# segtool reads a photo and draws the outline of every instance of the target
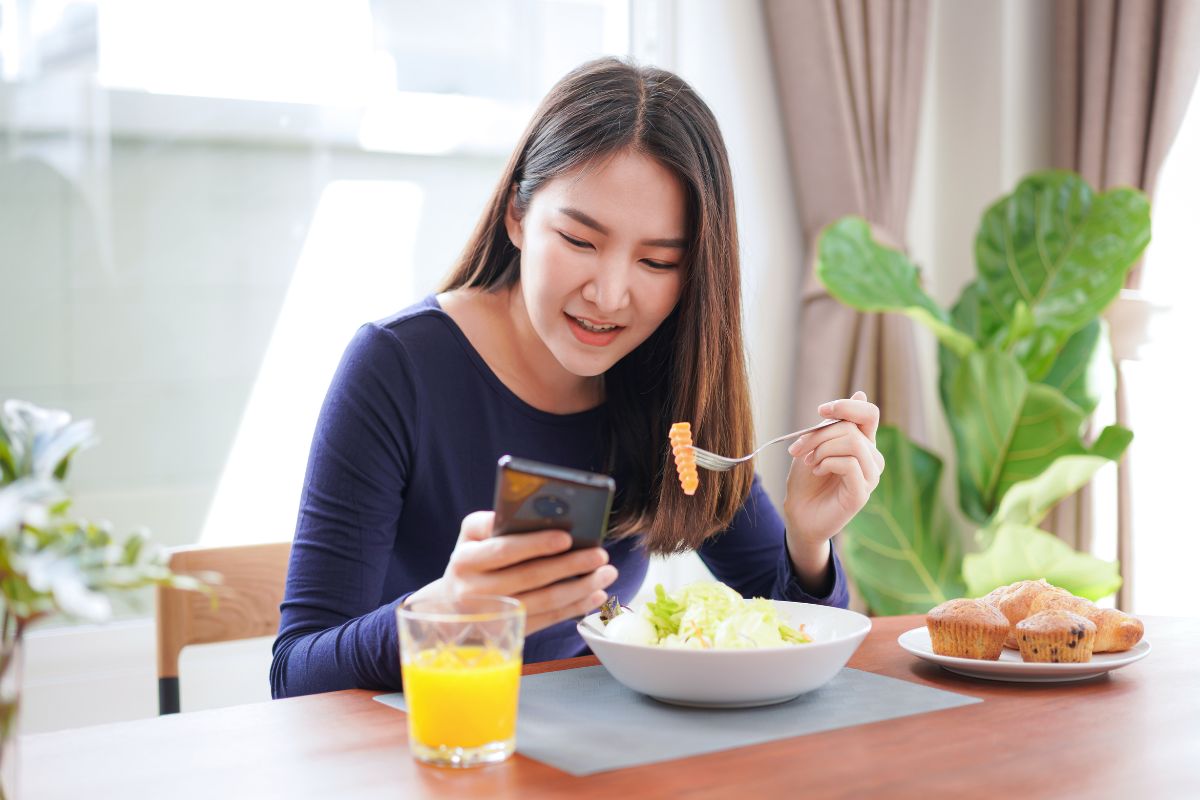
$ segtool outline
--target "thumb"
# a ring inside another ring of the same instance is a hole
[[[459,541],[483,541],[491,538],[494,519],[494,511],[478,511],[468,514],[463,520],[460,528]]]
[[[867,396],[865,392],[859,390],[854,393],[850,399],[857,400],[866,400]]]

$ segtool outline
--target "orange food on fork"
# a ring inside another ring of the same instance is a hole
[[[671,425],[669,433],[669,439],[672,449],[677,471],[684,493],[688,495],[694,495],[698,486],[698,474],[692,442],[690,422],[678,422]]]

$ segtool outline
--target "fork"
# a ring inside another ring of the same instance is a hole
[[[733,467],[752,458],[768,446],[810,433],[841,421],[835,418],[825,420],[818,424],[798,431],[782,435],[763,444],[750,454],[737,458],[732,458],[716,454],[697,447],[692,447],[697,465],[711,471],[721,472],[729,470]]]

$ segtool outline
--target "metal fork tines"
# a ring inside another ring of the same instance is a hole
[[[738,464],[750,460],[768,446],[807,434],[841,421],[837,419],[827,419],[818,424],[805,429],[783,435],[764,443],[750,454],[737,458],[732,458],[716,454],[697,447],[692,448],[694,453],[697,466],[716,472],[727,471]]]

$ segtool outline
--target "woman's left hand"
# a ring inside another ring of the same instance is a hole
[[[880,417],[879,408],[867,400],[865,393],[859,391],[849,399],[842,399],[823,404],[818,411],[824,417],[845,420],[801,437],[788,448],[793,460],[788,476],[784,506],[789,548],[795,558],[818,551],[828,553],[826,542],[840,531],[863,507],[879,482],[884,466],[883,455],[876,449],[875,439]]]

